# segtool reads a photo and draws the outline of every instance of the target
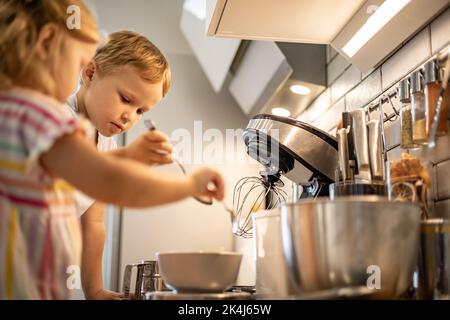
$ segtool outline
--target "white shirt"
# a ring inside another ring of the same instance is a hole
[[[78,190],[75,194],[75,196],[78,214],[81,216],[95,201],[95,199],[91,198]],[[106,137],[102,135],[98,132],[97,145],[97,149],[102,152],[105,152],[117,149],[117,143],[114,137]],[[65,105],[74,117],[78,117],[78,111],[79,113],[77,98],[76,93],[69,97],[69,98]]]

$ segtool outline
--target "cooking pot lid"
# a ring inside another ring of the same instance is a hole
[[[337,163],[338,156],[336,139],[327,133],[317,128],[303,122],[290,118],[282,117],[266,114],[261,114],[253,117],[249,122],[244,132],[244,140],[247,147],[247,151],[250,156],[268,168],[272,171],[279,171],[288,178],[296,183],[300,183],[304,181],[304,176],[305,168],[309,170],[314,176],[318,176],[324,181],[330,183],[334,181],[334,174]]]

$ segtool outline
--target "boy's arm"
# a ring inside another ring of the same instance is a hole
[[[100,201],[128,207],[143,207],[159,205],[180,200],[193,195],[208,195],[218,199],[223,199],[224,187],[222,177],[216,171],[206,169],[200,170],[188,177],[177,175],[155,173],[150,171],[147,166],[131,160],[114,157],[99,152],[79,133],[66,135],[57,140],[49,150],[41,155],[40,160],[43,167],[51,173],[65,180],[89,196]],[[207,191],[208,182],[213,182],[216,186],[216,191]]]
[[[81,281],[86,299],[93,300],[114,300],[121,299],[122,295],[116,292],[108,291],[103,288],[102,266],[103,254],[103,250],[105,242],[105,205],[100,202],[95,202],[81,217],[81,223],[83,230],[83,246],[81,270]]]
[[[93,299],[97,300],[98,299],[102,300],[121,299],[122,295],[118,293],[106,290],[103,288],[102,267],[103,254],[105,239],[104,213],[105,205],[99,202],[95,202],[81,217],[83,243],[82,258],[81,277],[83,289],[86,299],[92,300]]]

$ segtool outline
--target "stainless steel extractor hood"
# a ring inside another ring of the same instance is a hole
[[[241,53],[238,63],[234,63],[232,70],[233,76],[229,86],[230,91],[244,112],[250,116],[260,113],[271,113],[272,109],[279,108],[286,110],[293,116],[297,115],[311,103],[326,87],[326,46],[318,44],[283,43],[278,42],[250,41],[245,48],[245,53]]]
[[[210,13],[216,10],[205,10],[214,2],[203,0],[185,0],[180,23],[181,30],[191,47],[195,55],[212,86],[215,92],[229,90],[236,101],[246,115],[252,116],[259,113],[270,113],[275,107],[284,109],[293,116],[298,114],[311,103],[314,98],[326,87],[326,46],[322,44],[294,43],[254,40],[226,39],[215,37],[208,37],[204,27],[210,25],[211,18]],[[297,94],[290,89],[293,85],[303,89]],[[309,10],[313,10],[317,6],[303,2]],[[301,23],[298,28],[303,29]]]

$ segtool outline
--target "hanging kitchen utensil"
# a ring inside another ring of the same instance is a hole
[[[329,186],[329,197],[333,200],[340,197],[347,196],[363,196],[372,195],[387,196],[387,188],[385,182],[385,177],[381,128],[378,120],[372,120],[366,125],[366,115],[364,109],[354,110],[351,114],[343,114],[343,120],[344,128],[339,129],[337,133],[338,141],[339,165],[342,180],[338,180]],[[350,144],[349,135],[353,129],[353,143],[356,152],[354,153],[349,150]],[[355,167],[358,169],[357,173],[354,177],[353,172]],[[355,160],[349,160],[351,154],[354,156]],[[352,127],[348,124],[352,123]],[[357,165],[354,165],[355,161]]]
[[[350,112],[343,112],[342,115],[343,128],[347,128],[347,140],[348,158],[350,170],[350,175],[349,179],[354,182],[354,176],[356,165],[356,160],[354,144],[353,133],[354,132],[353,127],[353,120],[352,116]]]
[[[435,112],[431,129],[429,136],[428,145],[429,148],[434,148],[436,143],[436,135],[437,129],[439,122],[439,118],[441,111],[442,103],[444,98],[445,90],[447,90],[449,80],[450,76],[450,46],[446,53],[446,60],[443,79],[442,77],[440,94],[436,105]]]
[[[373,180],[384,181],[384,166],[381,136],[380,124],[378,120],[372,120],[368,122],[369,153],[370,166],[371,170],[371,175]]]
[[[339,167],[341,172],[343,181],[351,180],[349,179],[351,178],[350,171],[349,159],[348,148],[348,129],[346,128],[340,128],[337,133],[338,141],[339,163]]]
[[[353,135],[357,161],[357,165],[358,173],[355,178],[361,181],[370,183],[371,179],[370,164],[369,155],[368,138],[367,129],[366,114],[364,109],[358,109],[353,111],[352,110],[353,121],[353,125],[354,133]]]

